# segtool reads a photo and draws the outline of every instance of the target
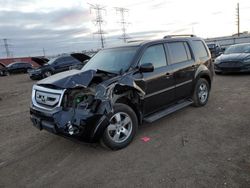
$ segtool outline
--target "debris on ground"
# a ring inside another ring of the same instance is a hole
[[[150,140],[150,138],[148,137],[142,137],[141,140],[145,142],[151,141]]]
[[[188,139],[187,136],[182,136],[182,145],[184,146],[188,143]]]

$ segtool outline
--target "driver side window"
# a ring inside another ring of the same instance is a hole
[[[167,65],[166,59],[165,52],[164,48],[162,44],[158,44],[160,45],[154,45],[147,48],[144,52],[140,60],[139,65],[142,65],[148,63],[152,63],[155,69],[156,68],[162,67]]]

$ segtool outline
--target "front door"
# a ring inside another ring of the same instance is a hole
[[[144,114],[145,115],[152,113],[158,110],[171,103],[174,99],[174,78],[173,71],[172,67],[167,65],[167,61],[166,56],[165,49],[163,44],[156,44],[149,47],[145,49],[139,62],[139,66],[146,63],[152,63],[154,67],[154,71],[146,73],[137,73],[141,75],[141,79],[137,80],[137,85],[143,85],[144,91],[145,91],[145,95],[143,100],[143,104]]]

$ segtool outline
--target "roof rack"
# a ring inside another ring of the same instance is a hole
[[[163,37],[164,39],[168,38],[181,37],[196,37],[196,35],[190,34],[182,34],[180,35],[167,35]]]
[[[127,41],[127,43],[131,43],[142,42],[146,40],[129,40],[131,41]]]

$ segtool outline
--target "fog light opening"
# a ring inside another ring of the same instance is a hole
[[[74,135],[79,133],[79,129],[75,126],[73,126],[71,122],[68,122],[67,126],[68,128],[68,132],[70,135]]]

